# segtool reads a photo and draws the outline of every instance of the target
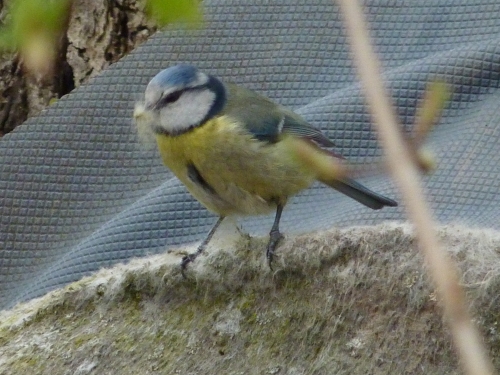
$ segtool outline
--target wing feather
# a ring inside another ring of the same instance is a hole
[[[274,103],[267,98],[247,89],[233,85],[227,85],[229,92],[227,104],[221,114],[227,115],[244,124],[248,131],[258,140],[273,143],[278,142],[281,134],[289,134],[294,136],[311,140],[321,146],[330,148],[334,147],[334,143],[329,139],[318,129],[307,123],[302,117],[290,110]]]

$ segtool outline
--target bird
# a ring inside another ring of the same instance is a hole
[[[283,209],[290,198],[308,187],[317,180],[346,195],[367,207],[377,210],[385,206],[396,207],[397,202],[371,190],[351,178],[335,173],[335,168],[329,170],[328,166],[343,158],[330,150],[335,146],[333,142],[299,115],[262,95],[235,84],[225,83],[213,75],[208,74],[189,64],[180,64],[166,68],[153,77],[146,87],[143,100],[136,103],[133,115],[138,131],[152,135],[155,141],[164,164],[186,187],[191,194],[210,211],[218,215],[218,219],[196,251],[183,257],[181,263],[183,276],[187,265],[195,260],[204,251],[224,218],[231,216],[260,215],[275,211],[275,218],[269,234],[269,240],[266,247],[266,257],[270,268],[278,245],[283,237],[279,227]]]

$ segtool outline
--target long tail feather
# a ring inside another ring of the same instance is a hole
[[[396,201],[374,192],[354,180],[348,179],[343,180],[323,181],[322,182],[362,204],[375,210],[380,209],[385,206],[389,206],[393,207],[398,205]]]

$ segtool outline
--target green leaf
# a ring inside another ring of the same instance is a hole
[[[13,0],[9,8],[9,14],[5,26],[0,29],[0,47],[7,48],[19,48],[26,43],[35,35],[43,34],[56,38],[65,26],[70,3],[70,0]]]
[[[42,74],[48,74],[52,69],[58,47],[58,43],[59,39],[67,25],[71,0],[12,0],[8,12],[8,16],[4,25],[0,30],[0,49],[12,51],[18,50],[23,58],[24,65],[28,70]]]
[[[154,19],[160,26],[162,26],[176,22],[181,22],[191,24],[199,23],[202,19],[202,12],[199,0],[148,0],[146,6],[146,12],[150,18]]]

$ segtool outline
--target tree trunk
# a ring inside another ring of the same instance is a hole
[[[35,77],[27,73],[23,68],[22,58],[16,53],[3,53],[0,57],[0,136],[7,133],[31,116],[35,116],[53,100],[61,97],[99,73],[112,63],[117,61],[149,37],[156,29],[154,22],[147,20],[144,11],[144,0],[74,0],[68,27],[65,34],[61,39],[54,75],[49,77]],[[4,2],[0,1],[0,20],[5,20],[8,10]]]

